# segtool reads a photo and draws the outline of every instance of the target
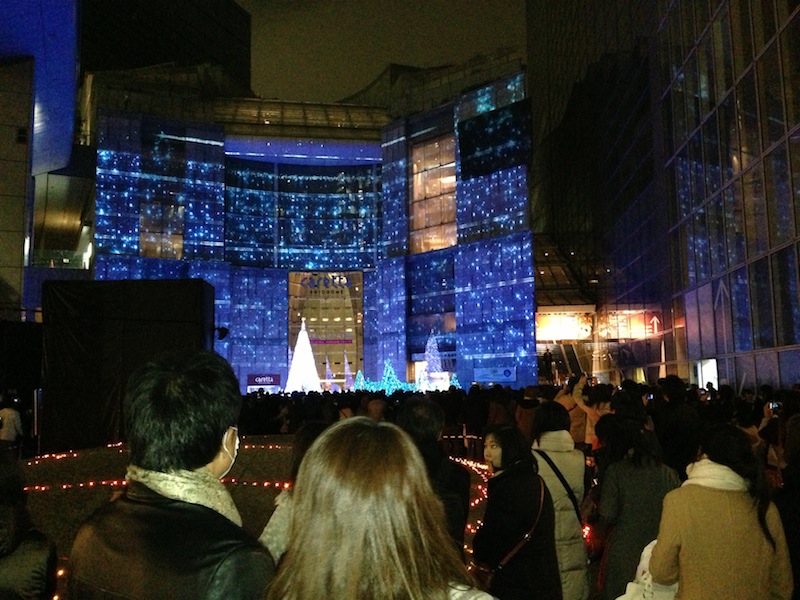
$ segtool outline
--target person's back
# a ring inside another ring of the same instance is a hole
[[[5,403],[0,408],[0,449],[7,447],[12,447],[24,434],[22,427],[21,417],[18,411],[11,404]]]
[[[599,511],[605,523],[613,528],[608,536],[601,569],[602,581],[600,598],[613,600],[623,593],[627,583],[633,579],[642,550],[658,533],[663,500],[666,494],[680,485],[677,473],[659,460],[657,444],[650,433],[640,430],[640,425],[634,421],[623,420],[610,443],[621,449],[627,449],[623,459],[612,462],[604,473],[600,496]]]
[[[792,600],[800,600],[800,415],[794,415],[786,422],[785,443],[785,457],[787,465],[783,472],[783,487],[775,492],[774,502],[780,514],[788,547],[795,586]]]
[[[539,467],[539,474],[545,482],[552,497],[555,513],[555,541],[564,600],[585,600],[589,594],[589,583],[587,569],[587,552],[582,533],[582,526],[578,507],[584,495],[585,458],[583,452],[577,450],[569,431],[570,419],[567,409],[557,402],[552,401],[541,404],[534,418],[532,431],[534,439],[532,448]]]
[[[291,538],[276,578],[269,590],[268,600],[301,600],[323,598],[357,600],[422,598],[433,600],[490,600],[490,596],[470,586],[471,578],[447,535],[441,503],[435,498],[425,471],[423,460],[410,436],[394,424],[374,421],[365,417],[356,417],[333,424],[314,442],[302,461],[294,490]]]
[[[489,592],[504,600],[520,600],[525,599],[554,600],[562,598],[561,581],[555,542],[555,513],[551,496],[543,479],[539,475],[528,442],[514,424],[486,428],[484,456],[493,474],[487,483],[487,498],[482,524],[473,537],[473,559],[494,569],[516,548],[511,557],[496,574]]]
[[[271,570],[271,562],[260,543],[232,521],[210,508],[161,496],[141,483],[132,482],[126,493],[119,499],[101,508],[81,528],[74,541],[70,562],[71,575],[70,596],[83,599],[128,598],[144,599],[161,598],[180,599],[215,598],[259,598],[267,583],[265,574]]]
[[[665,496],[657,541],[650,560],[650,569],[654,582],[668,585],[678,583],[677,599],[737,600],[790,599],[792,587],[792,576],[785,537],[778,510],[771,502],[747,435],[731,423],[712,426],[704,433],[698,459],[687,467],[687,482]]]
[[[261,599],[274,573],[274,564],[266,549],[241,528],[241,519],[232,498],[220,480],[231,468],[238,450],[238,435],[235,424],[241,405],[238,383],[229,365],[217,354],[201,352],[163,359],[147,365],[131,378],[125,401],[130,458],[127,475],[128,487],[121,497],[98,510],[80,527],[71,551],[68,584],[69,597],[92,600],[122,598],[129,600],[184,599]]]
[[[679,599],[710,599],[764,600],[764,591],[774,588],[772,580],[785,579],[791,573],[779,573],[781,564],[788,562],[778,510],[772,505],[766,515],[767,525],[779,542],[778,549],[774,551],[760,529],[752,499],[747,492],[715,489],[698,485],[686,485],[668,494],[664,500],[664,519],[650,566],[654,577],[661,582],[672,568],[677,571],[678,565],[662,559],[657,545],[669,545],[673,539],[681,539],[680,560]],[[679,515],[678,519],[671,519],[670,515]]]
[[[469,514],[469,502],[471,477],[469,472],[465,467],[450,460],[440,445],[440,437],[444,427],[444,411],[437,403],[421,398],[409,398],[402,406],[398,414],[397,424],[411,436],[422,456],[434,491],[444,506],[448,530],[459,552],[463,554],[464,533]]]
[[[663,452],[663,462],[674,469],[682,481],[686,479],[686,466],[695,458],[701,424],[697,410],[686,402],[686,392],[685,385],[679,377],[671,374],[658,382],[666,399],[665,403],[659,404],[660,408],[654,416],[655,430]]]

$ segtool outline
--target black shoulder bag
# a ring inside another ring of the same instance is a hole
[[[566,490],[574,508],[579,524],[583,524],[579,507],[576,496],[563,475],[549,456],[545,452],[535,449],[533,450],[544,459],[558,478]]]

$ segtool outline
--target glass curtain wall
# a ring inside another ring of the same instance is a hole
[[[765,383],[788,387],[797,382],[796,370],[800,354],[800,309],[797,257],[800,229],[800,12],[797,1],[751,2],[744,0],[713,2],[683,0],[662,3],[658,36],[663,77],[662,98],[668,198],[672,219],[674,307],[676,314],[686,314],[684,336],[675,336],[675,356],[685,356],[689,379],[695,376],[693,365],[715,357],[720,381],[741,388]],[[686,372],[677,363],[671,368],[682,375]],[[702,326],[688,327],[690,318]]]

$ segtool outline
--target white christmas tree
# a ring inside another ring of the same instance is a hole
[[[322,388],[319,376],[317,372],[313,353],[305,324],[305,318],[302,318],[301,327],[294,350],[284,392],[291,393],[296,391],[307,392],[313,391],[321,392]]]
[[[344,354],[344,390],[352,390],[354,386],[354,381],[352,373],[349,364],[346,351],[345,349]]]
[[[426,344],[425,355],[425,359],[427,363],[427,373],[438,373],[442,372],[441,358],[440,355],[438,345],[435,335],[432,330]]]

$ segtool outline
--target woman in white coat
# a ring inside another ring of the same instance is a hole
[[[585,460],[583,452],[577,450],[570,432],[570,415],[561,403],[551,401],[541,404],[537,409],[532,423],[533,453],[538,462],[540,475],[544,479],[552,497],[555,511],[555,528],[556,548],[564,600],[586,600],[589,595],[589,586],[586,548],[582,534],[582,526],[577,509],[584,495],[584,482]]]

